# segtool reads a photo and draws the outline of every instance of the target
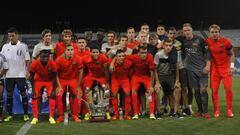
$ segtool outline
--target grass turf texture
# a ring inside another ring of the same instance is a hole
[[[54,135],[72,135],[76,134],[99,135],[129,135],[127,134],[135,135],[133,134],[141,135],[145,134],[150,135],[154,134],[158,135],[160,134],[175,135],[173,134],[182,135],[187,135],[185,134],[194,135],[235,135],[240,133],[240,78],[233,78],[233,89],[234,99],[233,106],[234,118],[226,118],[226,112],[225,93],[222,84],[219,92],[220,118],[212,118],[208,120],[201,118],[186,117],[182,119],[171,118],[165,117],[160,120],[151,120],[147,118],[143,118],[138,120],[122,121],[113,121],[106,123],[92,123],[86,122],[78,123],[74,123],[71,121],[66,127],[62,124],[50,125],[48,122],[47,118],[45,118],[36,125],[33,125],[27,133],[27,135],[47,135],[45,134]],[[16,117],[13,122],[8,122],[0,123],[0,135],[12,135],[16,133],[21,127],[24,123],[21,117]],[[208,90],[209,96],[209,112],[213,117],[213,107],[211,97],[211,93],[210,89]],[[196,110],[196,105],[194,99],[193,110]]]

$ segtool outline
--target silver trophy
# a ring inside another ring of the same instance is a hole
[[[109,105],[110,94],[110,90],[105,87],[105,85],[104,84],[101,88],[98,84],[99,83],[95,83],[94,87],[93,87],[92,91],[90,91],[89,95],[92,95],[92,98],[88,98],[91,99],[89,103],[88,101],[88,106],[91,116],[90,122],[104,122],[109,121],[106,117],[106,111]]]

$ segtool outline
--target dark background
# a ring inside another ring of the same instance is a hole
[[[151,29],[155,31],[157,24],[163,24],[167,26],[175,26],[179,29],[183,23],[188,22],[192,23],[192,24],[195,29],[207,29],[210,24],[215,23],[219,24],[222,28],[229,29],[235,29],[240,28],[240,0],[222,0],[218,1],[214,0],[192,1],[188,0],[170,0],[166,1],[160,0],[148,0],[140,2],[139,1],[113,0],[103,1],[89,0],[85,1],[81,0],[70,1],[70,0],[58,2],[44,1],[36,1],[32,0],[31,2],[26,2],[22,1],[20,2],[10,1],[0,6],[0,13],[1,19],[0,32],[4,34],[9,27],[13,26],[18,28],[21,33],[40,33],[43,28],[51,28],[56,34],[66,28],[70,28],[75,32],[83,32],[85,28],[92,28],[95,32],[97,28],[101,27],[107,30],[113,30],[121,32],[126,30],[127,26],[133,26],[138,30],[141,24],[145,22],[149,24]]]

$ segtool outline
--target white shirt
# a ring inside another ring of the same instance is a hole
[[[25,78],[26,76],[26,60],[30,60],[30,57],[27,45],[19,41],[18,41],[16,45],[12,45],[10,41],[9,43],[3,45],[2,52],[1,52],[6,58],[9,68],[6,74],[6,78]]]
[[[50,49],[50,50],[54,49],[54,44],[51,44],[47,46],[42,43],[44,42],[42,42],[38,43],[38,44],[34,46],[34,48],[32,56],[34,58],[38,57],[38,55],[39,55],[41,50],[46,49]]]

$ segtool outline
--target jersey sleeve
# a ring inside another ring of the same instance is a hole
[[[29,46],[25,45],[25,60],[30,60],[30,56],[28,47]]]
[[[159,63],[159,53],[156,53],[156,54],[154,58],[154,64],[158,65]]]
[[[30,65],[30,72],[35,73],[36,71],[37,60],[33,61]]]
[[[52,68],[52,72],[57,72],[57,68],[58,70],[57,65],[54,61],[53,61],[51,61]]]

